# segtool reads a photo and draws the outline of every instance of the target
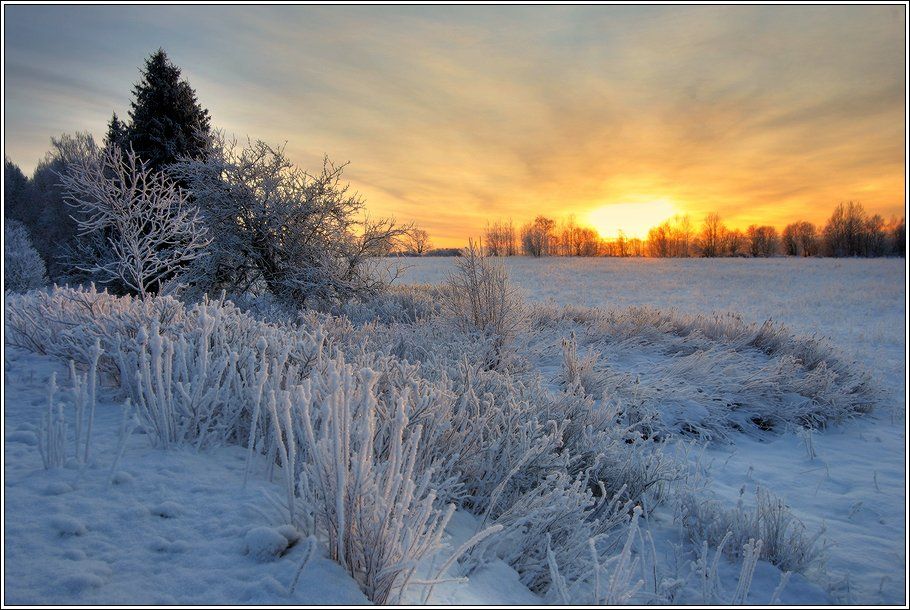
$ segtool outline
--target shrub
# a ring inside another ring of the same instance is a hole
[[[91,248],[98,256],[77,262],[77,266],[101,283],[123,287],[135,294],[157,293],[183,273],[190,262],[203,255],[209,241],[197,210],[191,205],[182,189],[163,172],[146,167],[132,149],[125,153],[118,146],[111,146],[96,156],[88,156],[71,163],[60,177],[67,203],[76,210],[79,235],[95,246]]]
[[[21,222],[7,219],[4,225],[4,267],[5,291],[10,292],[22,292],[43,287],[47,282],[45,263],[33,246],[29,237],[27,229]]]
[[[504,267],[483,256],[481,247],[472,241],[461,257],[455,259],[455,271],[446,279],[446,292],[445,311],[459,330],[478,332],[495,338],[494,348],[489,365],[495,367],[502,360],[504,348],[514,339],[515,334],[524,322],[524,306],[515,288],[511,285]]]
[[[186,158],[168,168],[170,172],[188,186],[213,238],[209,257],[194,267],[193,280],[203,292],[224,290],[243,293],[259,281],[276,297],[299,306],[305,303],[335,302],[358,296],[372,295],[382,290],[397,273],[394,265],[379,258],[389,253],[410,228],[397,225],[389,220],[359,220],[364,202],[342,182],[343,166],[335,166],[326,158],[320,171],[311,174],[293,165],[281,147],[275,148],[261,141],[250,142],[244,147],[224,140],[223,134],[209,136],[206,153],[199,159]]]
[[[566,389],[582,384],[577,391],[616,405],[620,416],[629,425],[637,423],[645,437],[665,438],[669,435],[681,434],[722,441],[729,440],[734,431],[757,433],[790,424],[815,429],[871,411],[882,396],[870,373],[857,363],[842,358],[835,347],[821,337],[798,335],[778,323],[750,324],[735,315],[684,315],[645,307],[611,311],[568,307],[560,309],[538,306],[532,309],[531,327],[555,329],[565,339],[562,370],[554,380]],[[579,345],[586,345],[587,357],[578,357]],[[532,343],[531,349],[543,349]]]
[[[679,496],[676,508],[676,519],[693,543],[705,541],[710,545],[719,547],[730,556],[737,559],[742,557],[741,552],[751,540],[758,540],[761,544],[759,557],[786,571],[805,572],[823,559],[824,547],[819,541],[824,529],[810,535],[803,524],[797,519],[781,500],[763,488],[757,487],[755,494],[755,507],[747,507],[741,497],[734,508],[726,509],[717,501],[697,492],[683,491]]]
[[[341,563],[358,582],[370,600],[385,604],[395,588],[402,592],[420,562],[443,548],[443,532],[456,507],[451,503],[445,509],[437,507],[432,467],[426,468],[419,463],[418,452],[422,439],[420,426],[408,429],[407,394],[399,395],[394,403],[380,404],[374,390],[379,376],[368,368],[356,371],[341,358],[328,362],[324,372],[310,377],[294,389],[270,395],[269,406],[274,437],[287,476],[299,471],[299,484],[289,480],[289,499],[292,518],[300,519],[327,537],[331,558]],[[386,427],[377,422],[376,414],[384,407],[397,408]],[[308,518],[294,515],[294,489],[300,493],[304,511],[311,512]]]

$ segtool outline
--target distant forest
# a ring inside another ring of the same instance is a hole
[[[848,201],[837,205],[824,227],[805,221],[792,222],[781,231],[770,225],[753,225],[744,230],[728,228],[717,213],[708,214],[699,226],[693,223],[690,216],[677,216],[651,229],[646,239],[626,237],[621,233],[614,239],[603,239],[594,228],[578,224],[572,216],[562,222],[540,215],[532,221],[518,227],[510,220],[499,220],[487,223],[481,238],[484,253],[490,256],[586,256],[676,258],[699,257],[769,257],[774,256],[823,257],[866,257],[905,256],[906,242],[905,217],[894,217],[887,221],[879,214],[869,215],[860,202]],[[451,256],[460,253],[458,248],[434,249],[429,247],[429,236],[424,233],[420,242],[406,240],[399,253],[405,255],[428,256]]]

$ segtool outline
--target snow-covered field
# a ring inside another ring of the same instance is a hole
[[[576,312],[539,314],[537,330],[520,336],[515,344],[550,388],[558,386],[565,333],[578,331],[578,354],[597,353],[590,378],[628,401],[672,405],[685,417],[712,415],[710,402],[725,376],[741,387],[723,389],[725,400],[778,414],[774,432],[721,427],[722,442],[702,442],[707,436],[687,437],[667,450],[697,475],[671,493],[698,492],[697,500],[731,510],[741,500],[748,509],[759,487],[780,498],[824,548],[819,561],[781,581],[782,571],[767,561],[758,561],[750,588],[738,581],[743,561],[720,558],[713,573],[714,543],[704,566],[698,567],[699,545],[688,540],[674,517],[678,502],[668,498],[641,525],[647,533],[633,549],[643,584],[631,601],[693,603],[731,601],[740,588],[745,602],[895,604],[905,603],[905,376],[904,260],[655,260],[514,258],[503,262],[529,301],[619,310],[644,305],[686,314],[739,313],[744,324],[780,321],[797,333],[829,336],[840,358],[868,370],[878,393],[874,412],[811,433],[789,421],[786,410],[803,404],[794,390],[805,371],[790,372],[786,344],[762,354],[723,336],[655,331],[656,342],[622,336],[625,318],[592,317]],[[326,541],[306,538],[305,527],[287,528],[284,479],[258,454],[246,486],[247,450],[237,446],[152,448],[145,433],[122,434],[122,396],[111,386],[100,390],[89,461],[67,459],[65,467],[44,470],[38,447],[50,376],[56,373],[69,424],[67,455],[74,453],[69,373],[60,360],[6,345],[4,365],[5,603],[71,603],[350,604],[367,602],[356,581],[330,559]],[[430,603],[513,604],[560,600],[557,590],[542,597],[522,585],[522,558],[509,559],[506,546],[471,570],[456,563],[444,575],[469,579],[435,585]],[[393,353],[408,353],[411,330],[353,331],[341,324],[325,323],[325,331],[352,350],[393,342]],[[480,516],[459,509],[445,531],[449,546],[417,569],[416,579],[429,578],[454,549],[482,527]],[[406,259],[405,283],[441,283],[452,268],[453,259]],[[419,604],[428,589],[415,583],[402,600]],[[604,583],[621,565],[622,555],[604,568]],[[439,333],[437,348],[444,359],[449,336]],[[641,390],[630,391],[629,374],[639,374]],[[669,398],[655,397],[669,379],[673,382]],[[678,420],[660,421],[661,431],[679,428]],[[829,399],[822,407],[834,407],[842,397],[818,392]],[[121,439],[126,439],[122,457],[117,459]],[[417,325],[415,332],[440,332]]]
[[[501,260],[528,300],[615,309],[643,305],[689,313],[736,312],[752,323],[772,319],[799,331],[829,337],[843,353],[869,369],[889,394],[875,414],[811,435],[816,459],[808,459],[805,439],[793,433],[769,439],[740,438],[730,447],[711,447],[707,453],[715,491],[735,503],[743,486],[761,485],[781,496],[805,524],[826,529],[829,577],[840,582],[831,601],[892,605],[904,601],[906,581],[906,469],[905,419],[906,342],[905,305],[906,259],[589,259],[513,257]],[[406,258],[402,282],[435,284],[443,281],[453,268],[452,258]]]
[[[770,318],[804,332],[818,333],[831,338],[846,353],[887,377],[886,382],[902,396],[906,328],[904,315],[906,259],[873,259],[785,258],[755,259],[551,258],[510,257],[500,259],[509,271],[510,279],[522,289],[527,300],[594,307],[617,308],[639,305],[673,309],[690,314],[724,311],[735,312],[756,323]],[[453,268],[453,258],[445,257],[401,258],[405,270],[399,282],[436,284],[444,280]]]

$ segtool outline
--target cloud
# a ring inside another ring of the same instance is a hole
[[[7,63],[8,117],[7,149],[24,167],[42,155],[48,139],[71,107],[79,110],[67,130],[92,129],[99,135],[112,108],[125,113],[129,87],[145,54],[163,45],[188,77],[219,126],[236,135],[288,143],[288,150],[304,167],[319,163],[323,155],[351,163],[346,173],[374,215],[391,215],[427,226],[439,245],[460,243],[479,232],[488,218],[512,217],[519,223],[541,212],[553,216],[580,215],[608,203],[665,198],[696,216],[716,210],[734,225],[752,222],[760,215],[779,223],[800,216],[820,222],[839,199],[861,198],[871,210],[894,214],[903,206],[904,7],[799,6],[731,7],[528,6],[374,7],[20,7],[7,7],[8,54]],[[62,41],[48,34],[65,26]]]

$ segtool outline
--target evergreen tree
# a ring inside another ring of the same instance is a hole
[[[205,137],[210,131],[210,120],[208,110],[201,107],[194,91],[186,80],[181,80],[181,70],[171,62],[162,48],[147,58],[141,81],[134,86],[130,114],[131,123],[127,131],[127,141],[142,160],[153,169],[161,169],[184,156],[198,158],[204,155]]]
[[[104,141],[105,148],[115,146],[122,148],[126,142],[128,126],[121,121],[115,112],[114,112],[111,119],[108,124],[107,132]]]
[[[19,167],[6,157],[4,169],[4,217],[8,219],[15,219],[28,223],[37,212],[31,207],[29,199],[29,184],[28,180]]]

